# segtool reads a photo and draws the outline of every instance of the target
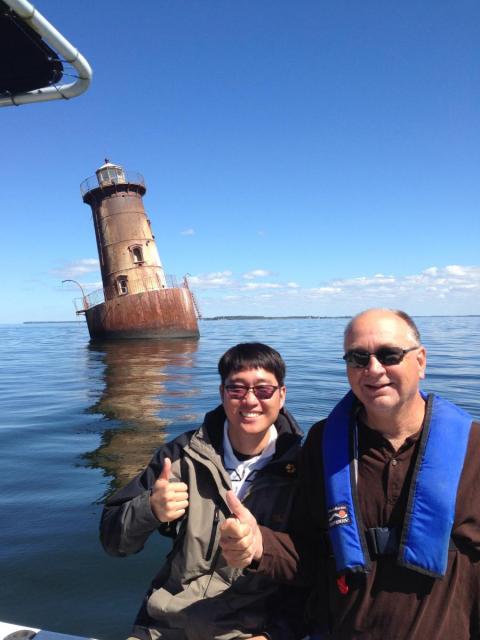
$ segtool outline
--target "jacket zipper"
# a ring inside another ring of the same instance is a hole
[[[218,525],[219,519],[220,509],[219,504],[215,506],[214,516],[211,535],[206,555],[206,560],[209,561],[212,557]],[[211,562],[209,573],[209,578],[206,586],[203,593],[203,598],[207,598],[207,593],[209,589],[221,552],[220,546],[218,546]]]
[[[219,519],[219,508],[217,504],[215,507],[212,527],[210,539],[205,558],[208,562],[211,558],[215,541],[216,535]]]
[[[207,598],[207,593],[209,589],[217,563],[221,552],[221,548],[219,546],[216,551],[210,568],[208,581],[203,593],[203,598]]]

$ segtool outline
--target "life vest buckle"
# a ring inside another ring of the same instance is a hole
[[[365,535],[369,551],[371,557],[382,555],[393,555],[398,553],[399,547],[399,540],[400,536],[398,528],[378,527],[374,528],[366,529]]]

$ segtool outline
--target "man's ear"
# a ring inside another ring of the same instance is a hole
[[[280,400],[280,408],[282,408],[284,406],[286,398],[286,390],[287,392],[286,386],[282,386],[279,388]]]
[[[419,369],[419,379],[424,379],[425,377],[425,373],[427,360],[427,356],[425,347],[422,346],[418,351],[417,354],[417,361]]]
[[[224,397],[224,388],[223,384],[220,384],[219,387],[219,392],[222,403],[223,403]]]

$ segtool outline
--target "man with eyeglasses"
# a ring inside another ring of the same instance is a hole
[[[277,351],[262,343],[243,343],[229,349],[219,361],[221,405],[207,414],[201,427],[180,436],[159,449],[146,469],[106,503],[101,524],[101,540],[106,551],[112,555],[125,556],[141,550],[150,534],[156,531],[174,539],[172,551],[152,583],[137,617],[129,640],[265,640],[297,640],[302,637],[303,619],[297,615],[303,593],[293,587],[280,587],[265,576],[250,574],[229,567],[222,556],[218,542],[222,523],[232,515],[226,501],[226,493],[230,490],[255,516],[258,522],[285,532],[297,482],[296,465],[302,434],[294,419],[283,407],[286,395],[284,362]]]
[[[425,377],[426,353],[413,320],[404,312],[373,308],[354,317],[344,330],[345,361],[351,390],[326,419],[312,427],[303,448],[300,469],[300,488],[293,518],[290,537],[256,525],[255,518],[229,497],[238,521],[228,521],[223,530],[221,544],[223,553],[231,565],[266,574],[283,581],[306,581],[314,585],[306,608],[314,638],[378,640],[463,640],[480,638],[480,426],[463,410],[440,397],[421,393],[418,382]]]

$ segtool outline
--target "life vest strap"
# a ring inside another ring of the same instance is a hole
[[[397,555],[399,550],[400,542],[400,529],[395,527],[391,528],[387,527],[377,527],[373,528],[370,528],[365,531],[365,537],[370,555],[373,558],[382,555]],[[450,536],[449,546],[449,550],[455,550],[458,548],[453,539]]]

